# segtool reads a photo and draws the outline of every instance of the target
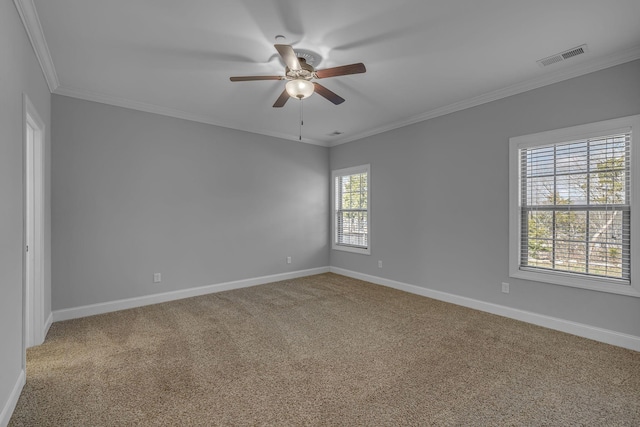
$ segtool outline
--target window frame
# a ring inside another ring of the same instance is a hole
[[[341,251],[369,255],[371,254],[371,183],[370,164],[366,164],[334,170],[333,169],[331,177],[331,198],[332,218],[331,222],[332,240],[332,249]],[[336,178],[363,173],[367,173],[367,207],[366,211],[367,215],[367,247],[349,245],[338,243],[338,206],[336,206],[337,197],[336,192]]]
[[[625,117],[515,137],[509,138],[509,276],[515,278],[605,292],[640,297],[640,262],[638,262],[640,251],[640,115]],[[520,150],[540,146],[564,143],[614,134],[631,131],[630,152],[630,244],[631,252],[630,267],[631,271],[630,284],[616,279],[552,270],[520,267],[521,235],[521,192],[520,181],[521,175]]]

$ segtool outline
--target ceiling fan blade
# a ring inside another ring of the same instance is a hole
[[[229,77],[232,82],[246,81],[267,80],[281,80],[285,78],[281,76],[242,76],[238,77]]]
[[[335,67],[321,70],[316,70],[315,74],[318,79],[345,75],[362,73],[366,72],[365,64],[361,63],[357,63],[348,65]]]
[[[290,96],[286,90],[287,89],[285,89],[273,105],[274,108],[279,108],[284,106],[287,101],[290,97]]]
[[[283,59],[285,63],[290,70],[297,71],[301,70],[300,64],[296,54],[293,49],[291,45],[276,44],[275,47]]]
[[[314,82],[315,92],[324,97],[333,103],[333,104],[338,105],[344,102],[346,100],[341,97],[325,87],[319,84]]]

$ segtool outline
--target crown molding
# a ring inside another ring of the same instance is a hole
[[[57,75],[49,49],[45,39],[43,31],[33,0],[13,0],[20,16],[29,39],[42,70],[50,92],[54,92],[60,85]]]
[[[334,142],[328,145],[331,147],[358,140],[378,134],[466,109],[549,85],[635,60],[640,59],[640,45],[636,47],[584,63],[579,64],[548,74],[497,90],[431,110],[408,119],[372,129]]]
[[[261,130],[253,129],[229,123],[224,123],[217,121],[211,116],[195,114],[176,109],[146,103],[85,90],[63,86],[59,86],[53,93],[59,95],[90,101],[115,106],[141,111],[166,116],[212,125],[225,128],[288,140],[326,147],[328,146],[325,142],[302,138],[302,142],[296,137],[282,133],[274,132],[266,132]]]
[[[408,119],[395,122],[337,140],[327,142],[303,138],[301,142],[326,147],[333,147],[431,119],[463,110],[546,86],[598,71],[635,60],[640,59],[640,45],[636,47],[597,59],[559,70],[549,74],[477,96],[434,109]],[[299,142],[297,137],[281,133],[264,131],[216,121],[212,117],[154,105],[68,87],[59,86],[53,93],[67,96],[137,110],[243,131]]]

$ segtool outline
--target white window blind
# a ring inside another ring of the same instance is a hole
[[[334,232],[333,248],[355,252],[368,253],[370,244],[369,239],[369,165],[333,171],[334,190],[334,198],[333,202],[334,210],[334,218],[333,222]]]
[[[520,150],[521,174],[521,235],[520,262],[522,267],[545,269],[599,276],[630,282],[630,132],[619,134]]]

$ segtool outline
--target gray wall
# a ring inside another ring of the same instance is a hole
[[[53,123],[52,176],[53,272],[53,309],[57,310],[249,278],[328,266],[328,148],[289,141],[55,95],[52,99]],[[162,283],[152,284],[153,272],[162,272]],[[286,256],[291,256],[293,263],[286,264]]]
[[[23,179],[24,175],[23,144],[23,93],[27,94],[46,126],[45,159],[45,178],[48,184],[50,169],[50,96],[48,88],[17,11],[12,1],[0,1],[0,412],[4,408],[22,369],[23,279],[23,214],[24,198]],[[45,190],[45,278],[50,277],[50,214],[50,188],[47,183]],[[45,320],[50,314],[51,286],[49,280],[45,284]]]
[[[333,169],[371,163],[371,256],[332,251],[330,259],[332,266],[493,303],[630,334],[640,337],[640,298],[630,297],[513,279],[508,276],[508,159],[509,137],[533,133],[640,113],[640,60],[618,66],[336,147],[330,150],[330,165]],[[501,282],[510,282],[510,294],[501,294]],[[377,260],[383,260],[383,269],[377,269]]]

